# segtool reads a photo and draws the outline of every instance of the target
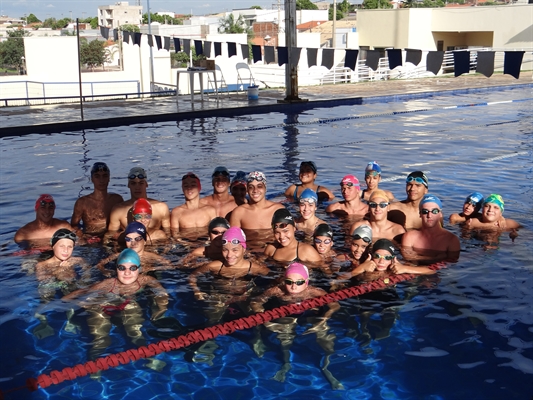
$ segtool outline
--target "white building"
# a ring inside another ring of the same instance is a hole
[[[122,25],[127,24],[139,25],[142,24],[142,14],[143,6],[130,6],[128,2],[118,2],[114,5],[102,6],[98,6],[98,24],[101,26],[108,27],[114,29],[118,28]]]

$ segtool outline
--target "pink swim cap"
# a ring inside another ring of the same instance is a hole
[[[223,245],[228,243],[226,242],[230,242],[234,244],[241,244],[246,250],[246,237],[244,233],[241,228],[237,227],[231,227],[225,231],[222,237],[222,241]]]
[[[294,273],[299,275],[305,280],[309,279],[309,275],[308,268],[304,265],[300,263],[295,262],[291,264],[290,264],[287,269],[284,276],[288,276],[290,274]]]
[[[152,208],[150,204],[146,199],[142,198],[141,198],[137,200],[136,200],[133,205],[133,214],[142,214],[140,213],[152,214]]]
[[[354,186],[359,187],[360,187],[360,185],[359,181],[355,176],[351,175],[346,175],[342,180],[340,184],[340,185],[344,185],[348,183],[352,183]]]

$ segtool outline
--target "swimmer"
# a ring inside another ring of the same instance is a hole
[[[268,244],[264,251],[265,255],[277,261],[284,262],[301,262],[319,264],[324,260],[315,248],[308,244],[297,241],[295,234],[296,230],[294,221],[290,211],[284,208],[277,210],[272,217],[271,224],[276,242],[273,244]]]
[[[373,235],[372,230],[369,225],[360,225],[355,228],[351,235],[350,252],[349,254],[341,254],[336,258],[340,261],[350,261],[353,267],[355,267],[364,262],[368,259],[370,259],[370,255],[369,252],[371,247]]]
[[[304,190],[309,189],[315,192],[320,201],[334,200],[334,194],[328,189],[326,187],[314,184],[317,176],[317,165],[312,161],[305,161],[300,163],[299,173],[299,177],[301,184],[293,184],[285,191],[285,196],[297,203],[301,195]]]
[[[368,205],[362,202],[360,192],[360,185],[358,179],[352,175],[346,175],[342,180],[340,184],[342,193],[344,200],[328,205],[325,211],[331,213],[343,216],[349,215],[350,216],[359,216],[361,217],[367,214],[368,210]]]
[[[200,199],[200,203],[214,207],[216,211],[216,215],[220,217],[224,217],[238,206],[233,196],[229,193],[230,181],[230,174],[227,168],[223,166],[218,166],[213,170],[212,176],[213,194]]]
[[[370,196],[368,203],[367,203],[370,210],[368,220],[358,221],[351,226],[350,231],[353,232],[358,226],[365,225],[369,225],[372,230],[372,234],[375,240],[379,238],[384,238],[401,243],[401,236],[405,233],[405,229],[400,225],[388,220],[387,218],[390,206],[390,202],[387,193],[379,189],[375,189]]]
[[[230,191],[235,201],[238,206],[249,203],[246,197],[247,191],[247,179],[246,181],[247,174],[243,171],[237,171],[234,177],[231,182],[230,187]]]
[[[421,199],[428,191],[428,177],[421,171],[414,171],[407,176],[406,183],[406,187],[407,199],[397,202],[391,203],[389,208],[388,219],[391,221],[403,226],[408,231],[412,229],[420,229],[422,225],[422,220],[420,216],[419,205]]]
[[[110,180],[110,171],[107,165],[102,162],[95,162],[91,169],[91,181],[93,184],[93,192],[76,200],[71,219],[71,225],[79,232],[80,236],[83,233],[94,236],[100,236],[106,233],[111,211],[114,206],[124,201],[121,195],[114,193],[108,193],[108,187]]]
[[[522,226],[515,220],[503,217],[504,207],[504,200],[499,194],[492,194],[485,199],[483,204],[481,218],[472,218],[467,220],[466,227],[469,229],[493,230],[508,231],[515,231]]]
[[[311,236],[318,225],[325,223],[325,222],[316,216],[315,213],[317,209],[318,197],[316,193],[311,189],[305,189],[301,194],[298,203],[300,214],[301,215],[294,220],[297,231],[302,231]]]
[[[133,167],[128,174],[128,187],[130,191],[131,198],[114,206],[111,212],[108,230],[106,234],[105,242],[111,239],[117,239],[119,231],[123,231],[132,220],[133,222],[132,207],[137,200],[142,198],[148,200],[152,208],[152,218],[150,224],[150,230],[162,229],[168,238],[170,234],[170,214],[169,209],[166,203],[147,197],[148,184],[146,171],[140,167]]]
[[[140,198],[133,203],[132,210],[132,221],[138,222],[142,224],[146,227],[146,233],[147,239],[149,239],[151,244],[156,241],[166,241],[168,238],[165,232],[161,229],[154,228],[152,225],[152,220],[153,212],[152,207],[149,201],[144,198]]]
[[[117,258],[117,277],[106,279],[87,288],[78,290],[64,297],[63,300],[69,301],[76,300],[88,313],[87,321],[91,333],[94,337],[88,359],[93,360],[99,357],[111,343],[110,333],[112,326],[118,316],[126,333],[136,346],[144,346],[146,342],[141,329],[144,323],[143,311],[135,299],[139,293],[146,289],[152,291],[154,304],[150,320],[154,321],[161,318],[167,310],[168,300],[168,295],[166,291],[156,279],[145,274],[141,274],[142,269],[140,256],[133,249],[124,249]]]
[[[134,250],[139,256],[144,266],[143,271],[146,272],[154,270],[162,270],[174,268],[169,260],[153,252],[147,251],[145,247],[147,242],[147,228],[141,222],[134,221],[127,226],[124,232],[124,239],[127,248]],[[97,268],[107,277],[111,276],[110,271],[105,268],[106,265],[116,259],[120,255],[116,253],[97,263]]]
[[[381,179],[381,168],[375,161],[368,163],[365,169],[365,181],[367,188],[362,191],[361,196],[362,200],[369,201],[374,190],[379,190],[378,186]],[[386,194],[388,203],[394,201],[394,196],[392,192],[385,190],[381,190]]]
[[[210,243],[206,246],[198,247],[182,260],[182,264],[189,265],[195,260],[200,257],[208,258],[208,259],[221,261],[225,260],[222,254],[222,236],[230,227],[229,222],[225,219],[221,217],[215,217],[210,223],[208,227],[208,232]]]
[[[480,211],[483,205],[484,199],[482,194],[478,192],[475,192],[466,197],[464,204],[462,212],[458,214],[456,213],[450,215],[449,220],[450,224],[462,223],[472,218],[481,219],[481,215]]]
[[[189,172],[182,177],[182,188],[185,199],[185,203],[172,209],[171,216],[171,229],[174,237],[177,237],[178,232],[189,231],[194,231],[204,233],[211,220],[217,216],[215,207],[201,202],[199,197],[201,189],[200,179],[193,172]]]
[[[405,233],[402,239],[401,250],[403,258],[410,261],[413,260],[421,261],[425,263],[432,263],[441,261],[458,262],[461,247],[458,237],[442,227],[442,204],[439,198],[431,194],[425,194],[419,202],[419,213],[422,223],[420,230],[412,230]]]
[[[313,234],[313,244],[315,248],[325,261],[329,262],[330,261],[337,256],[336,252],[332,248],[334,243],[333,240],[333,232],[329,225],[325,223],[321,223],[323,224],[318,225]]]
[[[42,245],[44,248],[44,243],[49,241],[57,230],[62,228],[70,230],[72,229],[71,225],[66,221],[54,218],[54,214],[56,209],[56,204],[53,197],[48,194],[41,194],[35,203],[35,212],[36,216],[35,220],[25,225],[18,230],[14,237],[14,241],[18,243],[23,242],[28,242],[33,247],[39,247]]]
[[[329,364],[329,357],[334,351],[334,343],[335,335],[329,332],[327,322],[335,312],[339,310],[340,306],[338,302],[332,302],[327,305],[327,311],[323,312],[315,309],[298,316],[280,318],[263,324],[269,330],[276,333],[281,344],[284,364],[280,370],[274,375],[273,379],[283,382],[291,367],[290,360],[290,348],[296,336],[296,327],[303,323],[311,325],[303,334],[317,333],[317,343],[325,350],[326,354],[321,370],[334,389],[343,389],[343,385],[335,378],[327,368]],[[250,305],[253,311],[257,313],[265,311],[264,305],[271,299],[275,299],[282,305],[297,303],[328,294],[324,290],[309,285],[309,271],[305,265],[298,263],[291,263],[286,269],[283,282],[275,287],[268,289],[261,295],[252,299]]]
[[[239,206],[232,211],[229,221],[231,226],[238,226],[245,230],[265,230],[271,227],[272,216],[276,210],[284,208],[282,204],[273,202],[266,199],[267,181],[265,176],[262,172],[254,171],[247,176],[247,190],[249,197],[248,204],[244,204]]]

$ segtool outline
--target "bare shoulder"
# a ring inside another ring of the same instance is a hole
[[[295,184],[292,184],[286,189],[285,194],[286,197],[292,197],[294,193],[294,192],[297,187]]]
[[[325,295],[328,293],[322,289],[315,287],[309,287],[309,297],[316,297],[320,296]]]
[[[336,202],[327,206],[325,210],[327,212],[332,212],[337,210],[342,209],[342,203],[340,202]]]

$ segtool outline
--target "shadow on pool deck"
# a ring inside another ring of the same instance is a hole
[[[421,79],[380,81],[305,87],[299,87],[299,97],[308,101],[289,104],[278,102],[285,98],[285,89],[267,89],[259,91],[259,101],[248,101],[246,92],[234,93],[220,93],[218,101],[214,95],[204,95],[205,101],[201,102],[199,93],[195,97],[195,101],[191,104],[190,95],[179,96],[177,104],[176,97],[158,97],[145,99],[100,101],[84,103],[84,121],[81,121],[81,113],[78,103],[38,106],[0,107],[0,137],[37,133],[49,133],[144,123],[213,117],[230,117],[239,115],[286,111],[290,108],[294,112],[319,107],[329,107],[342,104],[359,104],[373,102],[403,101],[414,97],[423,98],[437,92],[464,93],[479,91],[481,103],[483,99],[482,92],[510,86],[525,85],[533,87],[531,71],[522,72],[518,80],[509,75],[495,75],[490,78],[475,74],[457,77],[443,76]]]

